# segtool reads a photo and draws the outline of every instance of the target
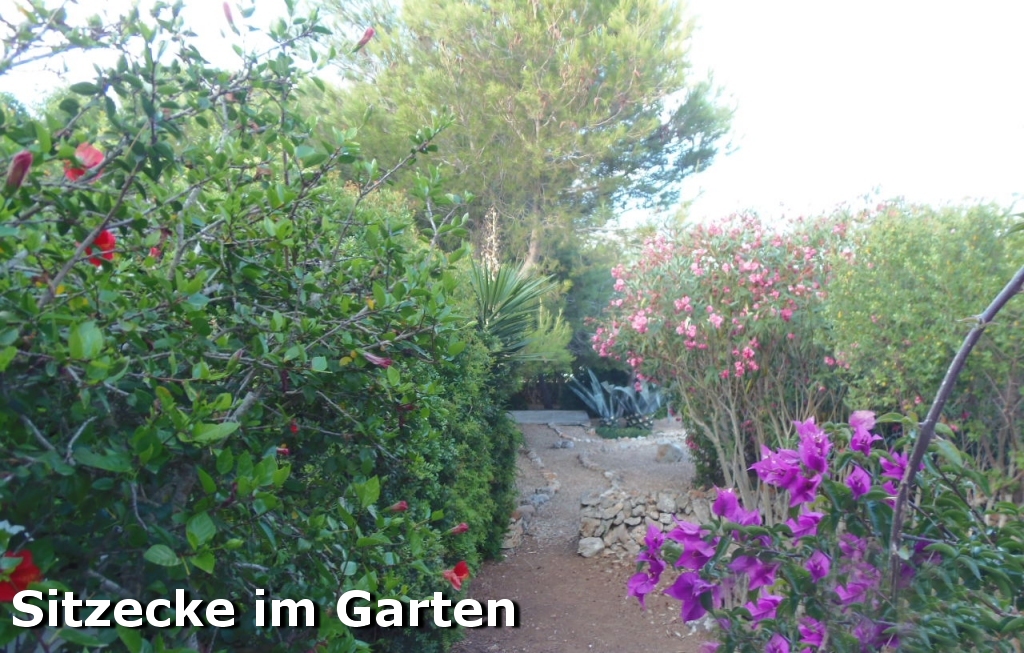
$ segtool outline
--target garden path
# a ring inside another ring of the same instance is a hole
[[[522,504],[551,481],[542,471],[554,472],[560,487],[551,500],[540,505],[530,519],[522,544],[508,552],[504,560],[486,563],[473,580],[469,595],[478,600],[509,598],[518,604],[519,626],[515,628],[480,628],[466,631],[466,639],[455,646],[454,653],[696,653],[706,634],[680,622],[678,602],[658,593],[648,596],[646,611],[641,611],[636,599],[626,597],[626,582],[635,571],[634,562],[611,555],[586,559],[577,554],[580,499],[586,493],[608,489],[614,477],[621,487],[643,491],[687,487],[693,474],[690,463],[660,464],[654,462],[659,436],[633,440],[603,440],[584,427],[524,423],[520,420],[526,444],[519,456],[517,482]],[[525,451],[533,451],[544,464],[543,471]],[[554,447],[572,441],[571,449]],[[581,453],[591,464],[583,467]]]

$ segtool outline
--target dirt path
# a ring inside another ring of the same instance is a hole
[[[550,500],[532,499],[540,503],[531,517],[522,544],[499,562],[486,564],[472,584],[471,596],[478,600],[510,598],[518,604],[520,625],[515,628],[481,628],[467,631],[467,637],[452,650],[456,653],[696,653],[706,634],[681,623],[678,602],[655,593],[648,597],[646,613],[634,599],[626,597],[626,581],[635,571],[635,564],[611,556],[586,559],[577,554],[580,496],[610,487],[612,477],[622,486],[643,491],[686,486],[693,471],[687,463],[655,464],[656,436],[642,441],[605,441],[590,435],[582,427],[557,427],[561,434],[546,425],[523,424],[526,447],[535,452],[544,465],[543,470],[523,452],[519,455],[517,484],[524,504],[551,482],[553,471],[560,487]],[[586,469],[580,461],[581,452],[593,465]],[[571,440],[571,448],[554,448]]]

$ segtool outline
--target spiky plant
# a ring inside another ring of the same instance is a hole
[[[550,278],[531,275],[520,266],[503,264],[492,270],[474,263],[470,271],[470,280],[477,302],[479,328],[494,337],[500,344],[495,353],[499,359],[523,359],[523,351],[530,342],[527,335],[536,325],[536,315],[542,298],[555,287]]]

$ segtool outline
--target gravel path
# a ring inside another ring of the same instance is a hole
[[[466,639],[454,647],[454,653],[623,653],[632,651],[648,653],[696,653],[705,633],[681,623],[678,602],[658,594],[648,596],[648,609],[642,612],[635,599],[626,597],[626,582],[636,566],[615,556],[585,559],[577,554],[580,497],[591,492],[601,492],[614,484],[643,491],[686,487],[693,475],[690,463],[659,464],[654,462],[659,442],[681,441],[681,433],[668,433],[635,440],[603,440],[582,427],[523,424],[526,447],[519,457],[517,483],[522,503],[536,506],[519,547],[510,550],[503,561],[486,564],[471,584],[471,596],[478,600],[509,598],[519,605],[519,626],[515,628],[481,628],[468,631]],[[552,496],[545,489],[553,484],[559,488]]]

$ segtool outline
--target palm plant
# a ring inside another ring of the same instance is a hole
[[[503,264],[492,270],[474,263],[470,271],[470,280],[477,302],[479,328],[492,336],[501,344],[495,352],[496,358],[524,360],[528,358],[523,351],[532,340],[526,335],[536,327],[537,313],[542,297],[555,288],[550,277],[536,277],[524,270],[522,265],[516,266]]]

